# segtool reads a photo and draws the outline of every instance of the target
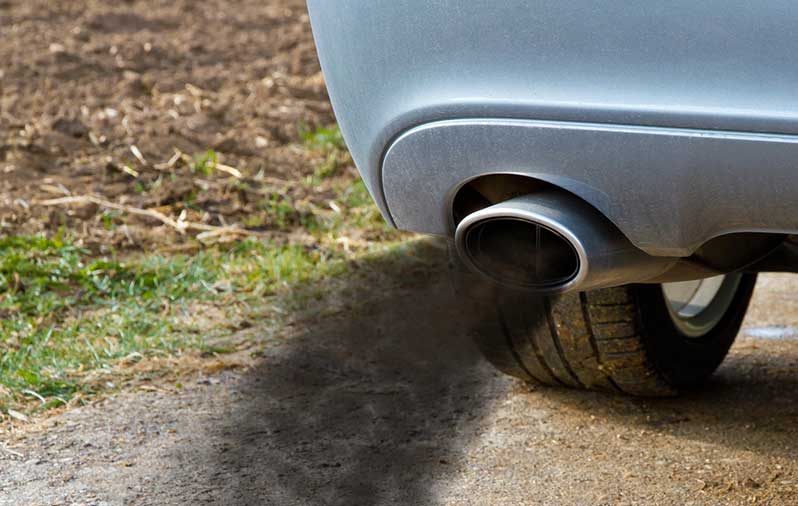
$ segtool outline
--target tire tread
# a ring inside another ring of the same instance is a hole
[[[736,335],[751,296],[756,279],[756,275],[747,275],[736,298],[736,302],[717,334],[722,338],[705,361],[695,368],[692,376],[684,376],[684,357],[691,357],[692,348],[681,348],[675,353],[662,350],[680,336],[667,334],[665,327],[669,322],[659,288],[649,285],[630,285],[577,293],[569,293],[553,298],[534,297],[495,286],[488,288],[465,273],[463,294],[476,295],[480,310],[489,308],[483,326],[476,333],[476,341],[485,356],[500,370],[531,383],[607,391],[638,396],[673,396],[682,388],[698,384],[714,371]]]

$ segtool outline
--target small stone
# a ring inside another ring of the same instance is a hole
[[[744,480],[742,484],[745,488],[754,489],[760,488],[761,484],[749,477]]]
[[[53,130],[72,137],[79,138],[86,136],[89,131],[88,127],[78,119],[58,118],[53,123],[51,127]]]

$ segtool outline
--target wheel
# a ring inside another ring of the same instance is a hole
[[[610,391],[639,396],[669,396],[700,384],[708,378],[722,362],[738,332],[754,289],[757,274],[734,274],[697,281],[659,285],[633,285],[551,297],[533,296],[493,285],[459,270],[456,286],[476,303],[479,313],[475,339],[484,356],[503,372],[537,384]]]

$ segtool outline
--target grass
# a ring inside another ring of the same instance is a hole
[[[195,155],[193,162],[189,166],[190,171],[193,173],[198,173],[206,177],[210,176],[215,172],[218,162],[218,154],[213,150],[209,150],[206,152],[201,154]]]
[[[317,191],[318,178],[325,179],[325,192],[331,197],[327,208],[276,191],[263,200],[256,219],[288,234],[271,239],[250,239],[207,247],[193,254],[146,253],[128,254],[113,252],[99,255],[82,246],[79,237],[64,230],[50,236],[14,236],[0,239],[0,411],[11,409],[31,413],[96,395],[109,388],[119,367],[153,357],[179,357],[188,353],[206,352],[212,355],[234,350],[224,345],[224,337],[233,334],[240,321],[253,317],[262,326],[279,325],[280,311],[267,311],[267,307],[299,308],[312,299],[320,299],[319,282],[345,274],[354,258],[399,247],[403,237],[388,228],[373,204],[363,182],[331,170],[317,168],[314,177],[303,182],[309,191]],[[338,129],[318,129],[301,133],[306,148],[322,154],[324,159],[348,160]],[[218,163],[215,152],[210,151],[195,158],[191,171],[208,176]],[[116,216],[108,214],[97,224],[107,229],[115,226]]]
[[[352,162],[347,150],[343,136],[338,127],[318,127],[310,130],[305,124],[300,124],[297,129],[305,147],[320,153],[324,156],[324,161],[317,166],[312,177],[307,184],[317,184],[325,179],[338,175],[342,167]]]
[[[324,127],[318,127],[314,129],[310,129],[307,125],[301,124],[298,127],[299,134],[305,145],[313,149],[333,149],[346,150],[345,142],[340,129],[336,126],[328,128]]]
[[[179,354],[188,349],[202,349],[214,329],[186,323],[186,313],[192,311],[190,304],[203,303],[228,307],[256,303],[278,292],[281,286],[305,283],[340,272],[345,264],[343,257],[294,245],[272,245],[254,240],[241,241],[228,249],[210,249],[194,255],[147,255],[121,260],[105,258],[94,259],[89,252],[62,238],[14,237],[0,241],[0,310],[5,316],[0,325],[0,383],[8,390],[2,402],[9,404],[19,400],[19,393],[45,400],[44,407],[67,402],[78,390],[90,393],[92,386],[83,383],[82,378],[87,370],[107,369],[123,358],[133,355],[146,356],[155,353]]]

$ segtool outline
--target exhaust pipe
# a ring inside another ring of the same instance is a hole
[[[661,275],[678,261],[674,258],[650,256],[636,247],[601,213],[577,197],[565,192],[551,191],[517,197],[470,214],[459,223],[455,236],[456,247],[460,257],[470,269],[498,283],[514,288],[542,294],[553,294],[576,290],[585,290],[644,282]]]

